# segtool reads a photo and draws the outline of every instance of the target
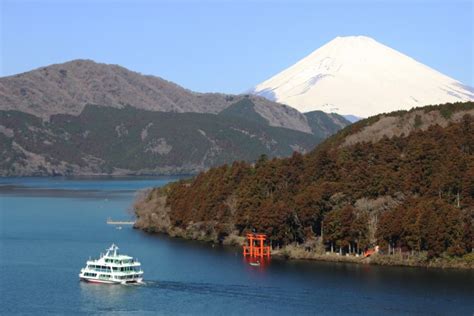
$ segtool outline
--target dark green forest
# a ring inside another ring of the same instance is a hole
[[[434,124],[425,129],[416,129],[408,135],[385,137],[376,142],[361,142],[348,146],[343,146],[344,139],[377,121],[381,116],[362,121],[348,127],[335,135],[306,155],[295,153],[287,159],[270,159],[263,154],[256,163],[236,162],[230,165],[224,165],[199,174],[195,178],[174,183],[160,190],[167,196],[166,202],[170,209],[171,226],[185,228],[191,223],[216,223],[213,227],[220,241],[236,230],[239,235],[254,230],[268,234],[274,248],[290,244],[304,244],[311,240],[321,240],[326,250],[344,253],[358,253],[378,245],[383,253],[411,253],[423,251],[431,258],[442,256],[463,256],[473,250],[474,192],[474,117],[465,113],[461,119],[451,122],[444,127]],[[474,109],[473,102],[425,108],[425,114],[436,110],[446,119],[450,119],[454,112]],[[404,118],[406,111],[388,114]]]
[[[319,134],[310,134],[285,128],[270,126],[266,120],[255,112],[253,103],[247,98],[218,114],[156,112],[127,107],[121,109],[92,105],[87,105],[79,116],[63,114],[54,115],[47,121],[33,115],[17,111],[0,111],[0,152],[3,158],[0,162],[0,174],[5,176],[34,175],[115,174],[113,173],[140,174],[196,173],[210,167],[232,162],[236,159],[254,162],[262,152],[272,157],[289,157],[296,148],[303,151],[308,151],[328,136],[327,131],[335,131],[338,127],[333,123],[320,126]]]

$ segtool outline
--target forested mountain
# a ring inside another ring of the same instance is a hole
[[[214,93],[196,93],[157,77],[142,75],[119,66],[101,64],[86,60],[77,60],[66,63],[48,66],[25,73],[0,79],[0,152],[3,158],[0,162],[0,176],[42,175],[148,174],[193,173],[236,160],[255,161],[261,153],[275,157],[289,156],[294,151],[307,152],[326,137],[349,124],[347,120],[336,114],[317,113],[307,116],[290,107],[251,95],[229,95]]]
[[[108,107],[88,105],[78,116],[66,114],[55,114],[47,122],[33,115],[17,111],[0,111],[0,152],[2,156],[0,163],[0,175],[6,176],[23,175],[34,175],[157,174],[195,173],[217,165],[231,162],[235,159],[254,161],[263,153],[270,156],[289,156],[296,150],[304,152],[310,150],[324,138],[285,128],[269,126],[255,111],[254,116],[263,122],[230,115],[218,115],[206,113],[177,113],[155,112],[128,107],[120,109]]]
[[[337,251],[343,253],[359,253],[363,250],[379,245],[383,253],[424,253],[430,258],[442,256],[461,256],[471,252],[473,247],[474,193],[474,103],[469,102],[427,107],[381,115],[357,122],[331,137],[305,156],[295,152],[290,159],[267,159],[264,155],[253,165],[241,161],[212,169],[192,179],[174,183],[162,189],[155,189],[136,204],[137,227],[150,231],[162,231],[172,235],[221,241],[230,235],[240,235],[253,230],[268,234],[274,248],[291,244],[310,244],[316,240],[321,241],[326,251]]]

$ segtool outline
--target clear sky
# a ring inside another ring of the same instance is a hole
[[[294,63],[337,36],[366,35],[470,86],[474,86],[474,7],[473,0],[419,1],[284,1],[280,0],[254,1],[209,1],[177,0],[173,1],[53,0],[1,0],[0,75],[5,76],[27,71],[38,67],[80,58],[121,65],[135,71],[159,76],[196,91],[238,93],[243,92]]]

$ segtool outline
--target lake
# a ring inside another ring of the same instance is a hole
[[[389,267],[317,262],[272,260],[265,266],[253,267],[244,261],[239,249],[230,249],[197,242],[174,239],[159,235],[149,235],[127,226],[120,230],[106,223],[106,218],[127,219],[131,217],[129,210],[137,189],[162,185],[177,178],[0,178],[0,314],[107,314],[224,315],[261,314],[265,315],[344,314],[379,315],[401,314],[452,315],[474,315],[474,271]],[[113,243],[117,243],[123,253],[139,258],[142,264],[146,284],[137,286],[107,285],[90,284],[78,281],[78,273],[89,257],[96,257]]]

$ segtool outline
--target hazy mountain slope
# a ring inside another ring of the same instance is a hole
[[[210,167],[238,160],[254,161],[262,154],[274,157],[291,155],[295,149],[304,152],[310,150],[323,139],[317,136],[285,128],[268,126],[267,122],[254,111],[252,115],[258,120],[249,119],[235,115],[218,115],[207,113],[180,113],[148,111],[128,106],[121,109],[110,107],[87,105],[79,115],[63,114],[52,115],[48,121],[27,113],[16,111],[0,111],[0,176],[64,175],[121,174],[154,174],[193,173],[204,170]]]
[[[315,111],[304,114],[310,128],[310,132],[314,135],[317,135],[321,137],[326,138],[334,134],[341,129],[349,125],[351,123],[342,116],[332,113],[325,113],[321,111]],[[231,116],[235,116],[261,123],[265,123],[265,121],[259,113],[257,113],[257,107],[254,102],[250,98],[246,98],[239,101],[220,112],[219,115]]]
[[[474,116],[474,102],[466,102],[462,103],[451,103],[414,108],[408,111],[398,111],[384,114],[380,114],[357,122],[345,128],[332,137],[326,140],[320,147],[345,147],[361,143],[375,143],[387,138],[400,137],[405,137],[413,133],[427,130],[433,126],[439,126],[444,128],[453,123],[459,123],[465,115]]]
[[[98,63],[88,60],[75,60],[70,62],[52,65],[24,73],[0,79],[0,104],[2,110],[17,110],[45,117],[54,114],[79,114],[86,104],[99,104],[112,107],[122,107],[128,105],[138,108],[155,111],[176,112],[206,112],[215,113],[234,101],[221,94],[196,94],[175,84],[158,77],[142,75],[119,66]]]
[[[129,105],[136,108],[154,111],[175,112],[217,113],[245,97],[241,95],[228,95],[216,93],[196,93],[158,77],[143,75],[126,69],[117,65],[110,65],[98,63],[88,60],[76,60],[70,62],[43,67],[32,71],[8,77],[0,78],[0,110],[16,110],[42,117],[46,119],[50,116],[56,114],[69,114],[78,115],[87,104],[99,104],[103,106],[120,108]],[[267,100],[261,97],[251,96],[256,112],[268,121],[268,125],[283,127],[310,133],[311,129],[308,125],[305,116],[293,108]]]
[[[312,130],[313,134],[318,135],[323,135],[326,137],[330,136],[334,134],[341,129],[349,125],[350,123],[347,119],[340,115],[333,113],[329,114],[321,111],[313,111],[305,113],[305,115]]]
[[[239,101],[218,113],[219,116],[228,117],[233,117],[245,119],[257,123],[262,124],[266,123],[265,119],[256,112],[255,108],[255,104],[248,98]]]
[[[293,65],[267,80],[259,84],[253,89],[253,93],[291,106],[302,112],[318,110],[346,115],[355,115],[361,117],[367,117],[381,113],[407,109],[428,104],[435,104],[474,100],[474,90],[453,79],[430,68],[401,53],[365,36],[350,36],[336,38]]]

